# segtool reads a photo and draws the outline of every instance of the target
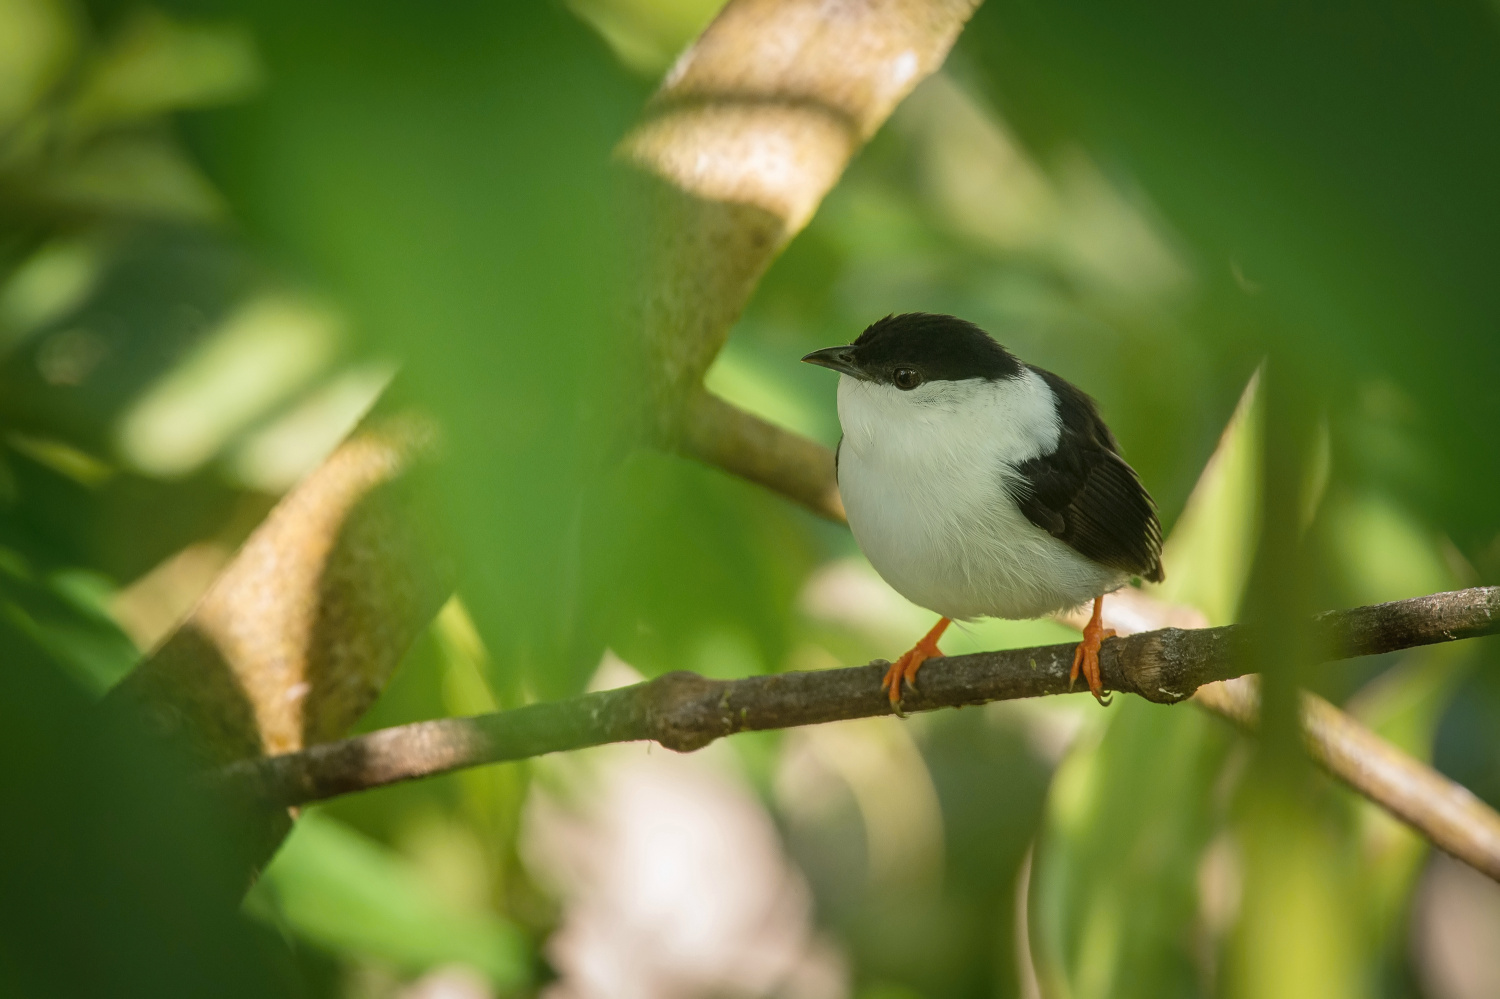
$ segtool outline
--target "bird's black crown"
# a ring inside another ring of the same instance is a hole
[[[1022,363],[976,324],[952,316],[922,313],[909,313],[888,316],[868,326],[852,346],[852,354],[859,367],[872,379],[889,382],[898,369],[916,369],[924,381],[984,378],[992,380],[1014,378],[1022,373]]]

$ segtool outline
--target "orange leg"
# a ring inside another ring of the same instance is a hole
[[[1083,632],[1083,639],[1077,647],[1070,674],[1070,689],[1082,671],[1091,691],[1102,706],[1110,702],[1104,695],[1098,659],[1098,652],[1103,640],[1117,635],[1114,629],[1103,629],[1101,619],[1103,595],[1095,599],[1092,615]]]
[[[937,643],[951,621],[943,616],[917,644],[891,665],[882,681],[882,689],[888,691],[890,701],[893,707],[899,707],[903,683],[913,687],[916,673],[927,659],[941,657]]]

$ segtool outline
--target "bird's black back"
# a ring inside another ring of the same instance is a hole
[[[1016,463],[1011,481],[1012,498],[1031,522],[1095,562],[1157,582],[1165,579],[1161,561],[1162,535],[1153,500],[1132,468],[1121,457],[1116,439],[1102,420],[1093,399],[1058,375],[1027,365],[1046,381],[1056,397],[1061,425],[1058,446],[1053,452]]]

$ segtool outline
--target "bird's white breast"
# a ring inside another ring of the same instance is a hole
[[[853,534],[871,563],[892,587],[912,602],[951,618],[1032,618],[1077,605],[1123,584],[1126,575],[1091,561],[1031,523],[1011,499],[1006,484],[1015,464],[1055,450],[1061,432],[1054,395],[1042,377],[1028,369],[1015,379],[929,382],[911,390],[840,376],[837,407],[844,435],[839,454],[839,486]]]

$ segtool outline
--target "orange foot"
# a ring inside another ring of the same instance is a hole
[[[1115,636],[1116,631],[1102,627],[1101,618],[1103,596],[1095,599],[1092,615],[1083,632],[1083,639],[1077,647],[1070,674],[1070,690],[1081,672],[1086,678],[1090,690],[1101,705],[1108,705],[1111,699],[1104,697],[1098,657],[1098,652],[1103,640]]]
[[[882,681],[882,689],[888,692],[891,706],[899,711],[903,683],[913,687],[916,673],[927,659],[941,657],[937,642],[950,623],[950,619],[944,617],[914,646],[890,666]]]

